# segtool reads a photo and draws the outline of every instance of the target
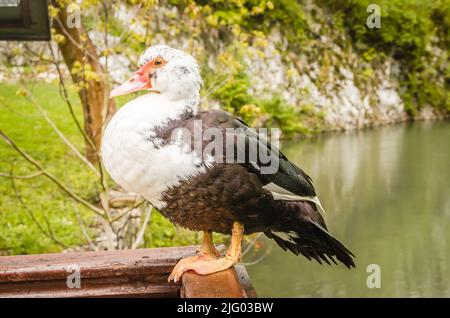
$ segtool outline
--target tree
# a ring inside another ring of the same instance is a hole
[[[104,125],[107,119],[111,117],[115,110],[115,105],[114,100],[109,99],[109,90],[107,76],[103,67],[100,63],[98,53],[89,36],[82,24],[80,20],[74,23],[74,16],[70,16],[69,7],[66,1],[56,0],[52,0],[53,13],[52,26],[56,31],[57,35],[62,35],[57,42],[73,81],[79,87],[79,96],[83,107],[84,115],[84,129],[86,137],[86,157],[93,163],[99,163],[99,152]],[[105,15],[109,11],[105,8]],[[72,14],[80,14],[73,11]]]

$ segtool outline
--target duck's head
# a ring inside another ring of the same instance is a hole
[[[139,68],[136,72],[132,74],[131,78],[121,85],[111,91],[110,97],[123,95],[143,90],[164,95],[169,99],[176,100],[182,99],[193,100],[198,100],[200,88],[202,83],[198,65],[195,59],[190,55],[180,50],[174,49],[165,45],[156,45],[148,48],[141,56],[139,60]]]

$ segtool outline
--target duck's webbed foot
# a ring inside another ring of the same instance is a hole
[[[233,224],[231,244],[224,257],[218,258],[220,254],[212,243],[211,236],[208,236],[208,232],[204,232],[202,247],[197,255],[182,259],[177,263],[168,279],[169,281],[173,280],[175,282],[179,281],[184,272],[192,270],[201,275],[206,275],[225,270],[233,266],[239,261],[241,254],[241,246],[244,230],[243,226],[237,222]]]

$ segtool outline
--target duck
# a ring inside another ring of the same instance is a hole
[[[241,248],[244,235],[262,232],[284,250],[316,261],[321,264],[342,264],[349,268],[355,267],[354,256],[344,245],[330,234],[324,219],[324,210],[319,200],[311,179],[302,169],[288,159],[266,135],[259,133],[240,119],[225,111],[218,109],[201,110],[200,90],[203,84],[199,65],[193,56],[183,51],[164,45],[153,45],[146,49],[139,58],[138,69],[128,80],[110,92],[110,98],[137,92],[141,93],[120,108],[107,123],[102,140],[101,153],[104,167],[116,183],[127,191],[136,193],[148,201],[165,217],[178,226],[202,233],[202,242],[196,254],[179,260],[168,277],[169,281],[178,282],[186,271],[193,271],[201,275],[207,275],[228,269],[238,263],[242,255]],[[213,232],[232,236],[224,256],[217,250],[212,237]]]

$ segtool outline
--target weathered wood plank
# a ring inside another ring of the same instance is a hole
[[[190,255],[195,253],[196,247],[177,247],[111,251],[49,254],[24,255],[16,256],[8,256],[0,257],[0,282],[10,282],[31,281],[52,280],[67,279],[67,272],[72,272],[74,266],[79,266],[82,278],[99,277],[106,277],[128,275],[146,275],[150,281],[160,282],[165,274],[169,275],[173,267],[180,258]]]
[[[179,247],[113,251],[69,253],[12,256],[0,257],[0,297],[179,297],[180,284],[168,283],[167,278],[178,260],[183,257],[194,254],[196,250],[195,246],[189,247]],[[77,269],[80,274],[81,288],[68,288],[67,279]]]
[[[64,283],[56,281],[46,281],[42,282],[28,282],[0,284],[0,298],[68,298],[87,297],[91,298],[108,297],[135,297],[158,298],[178,298],[180,286],[175,284],[171,285],[167,284],[163,285],[148,284],[141,282],[111,282],[105,283],[104,281],[95,283],[91,281],[82,283],[81,289],[68,289]]]
[[[94,252],[68,253],[9,256],[0,257],[0,297],[181,297],[256,297],[245,270],[238,266],[238,273],[233,269],[206,276],[201,276],[194,273],[186,273],[183,277],[181,283],[168,283],[167,278],[179,259],[194,254],[198,247],[180,247]],[[79,274],[81,288],[70,288],[67,280],[76,270]]]

